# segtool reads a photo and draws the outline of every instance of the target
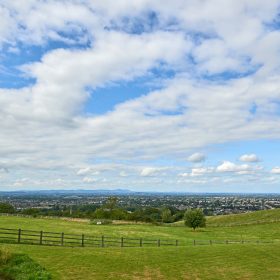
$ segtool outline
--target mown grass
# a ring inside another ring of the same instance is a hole
[[[208,219],[208,227],[194,231],[183,226],[160,226],[144,224],[106,225],[91,225],[87,223],[82,223],[51,219],[45,219],[14,217],[0,217],[0,227],[29,229],[79,234],[117,236],[179,239],[181,245],[189,245],[176,247],[110,248],[75,248],[26,245],[7,245],[11,251],[28,255],[51,273],[54,279],[70,280],[79,279],[83,280],[92,279],[205,279],[243,279],[279,279],[280,271],[280,224],[277,220],[280,213],[278,209],[274,211],[264,211],[236,216],[212,217]],[[193,239],[202,240],[242,240],[272,240],[274,243],[258,244],[229,244],[197,246],[191,246]],[[261,224],[257,220],[262,220]]]
[[[144,248],[100,248],[96,249],[90,248],[49,247],[29,245],[9,245],[11,250],[22,253],[27,254],[37,262],[48,269],[54,279],[70,280],[79,279],[83,280],[92,279],[159,279],[211,279],[215,280],[220,279],[258,279],[262,280],[269,279],[279,279],[280,272],[280,268],[279,264],[280,260],[280,245],[265,245],[239,244],[231,245],[196,246],[192,247]]]

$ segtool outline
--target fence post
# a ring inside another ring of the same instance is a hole
[[[212,240],[208,241],[210,242],[210,245],[212,245]]]
[[[196,245],[196,241],[194,239],[193,241],[193,245],[195,246]]]
[[[178,246],[178,240],[176,240],[176,246]]]
[[[104,247],[104,236],[102,236],[101,239],[101,247]]]
[[[22,242],[21,241],[21,229],[18,229],[18,243]]]
[[[43,237],[43,231],[40,231],[40,242],[39,240],[40,243],[38,244],[42,245]]]
[[[61,236],[61,246],[65,245],[64,244],[64,233],[62,231]]]
[[[84,246],[84,234],[82,234],[82,241],[81,239],[82,242],[81,244],[83,248]]]
[[[125,238],[121,237],[121,247],[125,246],[124,245],[124,239]]]
[[[228,240],[226,240],[226,244],[228,244]]]
[[[158,239],[157,244],[159,248],[160,246],[161,242],[160,244],[160,239]]]
[[[143,241],[141,237],[140,240],[140,247],[142,247]]]

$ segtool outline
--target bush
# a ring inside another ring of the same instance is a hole
[[[13,206],[11,204],[3,202],[4,203],[0,203],[0,213],[7,213],[11,214],[15,212],[15,210]]]
[[[5,265],[0,266],[0,274],[4,275],[6,277],[16,280],[51,280],[52,278],[49,272],[47,271],[37,263],[32,260],[31,258],[26,255],[12,255]]]

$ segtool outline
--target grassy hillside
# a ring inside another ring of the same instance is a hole
[[[209,217],[207,221],[209,226],[225,226],[246,225],[261,224],[276,223],[274,222],[279,223],[280,221],[280,209],[272,209],[274,210],[257,211],[249,213],[240,214],[226,215]]]
[[[79,279],[83,280],[102,279],[138,279],[145,280],[170,279],[175,280],[182,279],[210,279],[214,280],[221,279],[229,280],[234,279],[247,280],[245,279],[264,280],[279,279],[280,272],[279,261],[280,263],[279,245],[275,246],[267,245],[239,245],[220,245],[210,246],[154,248],[100,248],[96,249],[82,248],[49,247],[26,245],[10,245],[10,249],[21,253],[26,253],[49,271],[53,276],[55,280],[75,280]]]
[[[146,224],[128,224],[106,225],[90,225],[89,222],[83,222],[67,221],[60,219],[26,218],[22,217],[0,216],[0,227],[13,228],[18,228],[36,230],[50,231],[99,236],[103,235],[117,237],[157,238],[176,239],[180,240],[185,245],[192,243],[192,239],[214,239],[221,240],[232,239],[239,240],[243,239],[274,240],[280,240],[279,229],[280,225],[280,221],[271,223],[271,219],[276,219],[280,214],[279,210],[270,210],[266,211],[260,211],[252,213],[214,217],[210,217],[207,222],[207,227],[203,229],[199,229],[194,232],[192,229],[186,227],[182,224],[178,226],[161,226]],[[256,216],[260,219],[261,223],[252,223],[252,217]],[[268,216],[268,222],[264,222],[266,216]]]
[[[183,226],[157,226],[145,224],[137,225],[91,225],[87,223],[65,221],[57,219],[43,219],[15,217],[0,217],[0,227],[18,228],[81,234],[138,237],[149,237],[179,239],[181,244],[189,246],[176,247],[130,248],[78,248],[56,247],[24,245],[0,245],[7,247],[13,252],[27,254],[52,274],[55,280],[62,279],[69,280],[80,279],[84,280],[93,279],[197,279],[279,279],[280,271],[279,263],[280,259],[280,231],[279,210],[263,211],[247,214],[212,217],[208,219],[208,227],[195,232]],[[260,244],[220,244],[201,246],[191,246],[193,239],[210,240],[208,239],[224,240],[228,239],[273,240],[274,243]],[[258,219],[263,222],[258,224]]]

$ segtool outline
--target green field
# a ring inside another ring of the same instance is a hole
[[[195,232],[179,223],[175,225],[156,226],[147,224],[107,225],[91,225],[87,223],[66,221],[55,219],[44,219],[0,216],[0,227],[28,229],[94,235],[103,235],[119,237],[124,236],[130,237],[178,239],[181,246],[177,247],[109,248],[75,248],[26,245],[1,245],[14,252],[27,254],[51,273],[54,279],[135,279],[276,279],[280,279],[280,209],[276,210],[262,211],[248,214],[234,215],[207,218],[208,226],[204,229],[200,229]],[[272,241],[273,243],[220,244],[197,246],[192,245],[193,239],[200,240],[251,240]]]

